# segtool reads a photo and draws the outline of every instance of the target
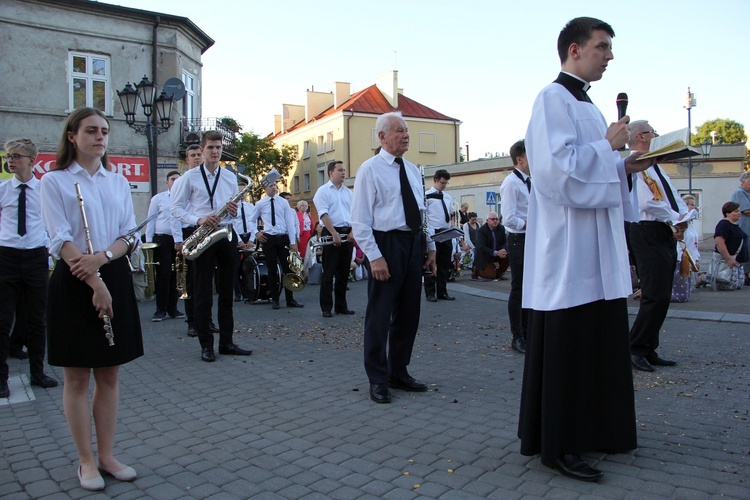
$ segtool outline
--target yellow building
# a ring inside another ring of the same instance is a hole
[[[390,71],[374,84],[354,94],[350,94],[350,83],[335,82],[333,92],[306,91],[306,105],[283,104],[283,114],[275,116],[274,134],[270,137],[277,146],[286,145],[297,147],[298,155],[297,166],[293,167],[285,180],[287,188],[293,195],[293,201],[311,200],[317,189],[328,181],[326,164],[334,159],[343,161],[347,169],[347,185],[351,187],[358,168],[365,160],[373,155],[379,143],[374,131],[376,118],[381,114],[393,111],[401,111],[409,127],[411,146],[406,156],[411,162],[423,165],[459,162],[459,131],[460,121],[438,112],[404,95],[403,90],[398,88],[397,71]]]

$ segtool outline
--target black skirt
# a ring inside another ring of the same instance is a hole
[[[637,447],[634,399],[630,353],[627,308],[625,298],[607,301],[603,300],[563,310],[530,312],[518,434],[521,441],[521,454],[529,456],[539,454],[546,459],[553,459],[564,453],[576,454],[598,450],[623,452]]]
[[[114,346],[110,346],[105,334],[104,325],[92,303],[93,291],[86,283],[73,276],[67,263],[60,258],[50,279],[47,312],[47,327],[48,363],[53,366],[94,368],[120,365],[144,355],[139,314],[127,258],[123,257],[101,267],[100,273],[112,297]]]

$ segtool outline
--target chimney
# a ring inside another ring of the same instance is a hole
[[[393,108],[398,108],[398,94],[400,89],[398,87],[398,70],[392,70],[381,76],[376,81],[376,85],[379,90],[389,102]]]
[[[282,104],[282,133],[285,133],[296,124],[305,119],[305,107],[301,105],[286,104]]]
[[[274,135],[278,135],[281,131],[281,115],[274,115]]]
[[[334,99],[333,93],[329,93],[310,91],[306,91],[307,103],[305,113],[305,121],[310,122],[313,118],[333,105]]]
[[[334,99],[334,108],[337,109],[345,103],[351,97],[350,90],[350,83],[346,82],[335,82]]]

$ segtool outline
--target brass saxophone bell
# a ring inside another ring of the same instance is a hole
[[[299,276],[293,273],[289,273],[283,276],[282,282],[283,286],[288,290],[292,292],[300,292],[305,289],[305,284],[303,279]]]

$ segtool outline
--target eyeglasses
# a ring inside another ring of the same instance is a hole
[[[6,157],[7,159],[14,160],[18,160],[23,157],[30,158],[32,157],[30,155],[16,154],[7,154]]]
[[[448,185],[449,181],[438,181],[438,184],[445,186]]]
[[[498,220],[500,219],[496,217],[494,218],[489,218],[486,220]]]
[[[656,130],[652,129],[652,130],[641,132],[644,134],[652,134],[656,136],[658,136],[658,132],[657,134]]]

